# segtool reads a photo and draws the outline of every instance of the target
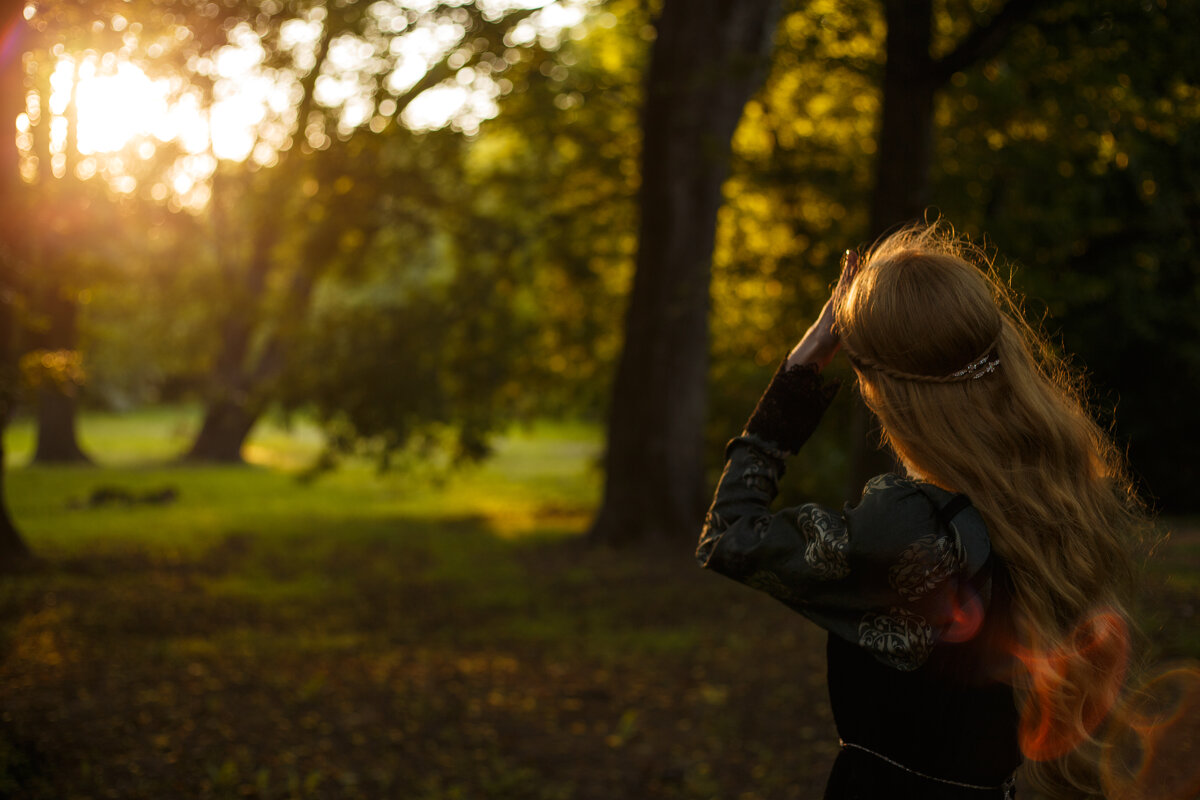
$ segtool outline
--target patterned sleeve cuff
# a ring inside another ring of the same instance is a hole
[[[841,382],[834,379],[823,383],[818,366],[811,364],[795,365],[788,369],[786,360],[778,369],[746,425],[745,432],[777,445],[787,452],[796,453],[814,432],[824,413],[840,388]]]

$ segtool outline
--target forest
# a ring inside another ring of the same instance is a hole
[[[1200,3],[1170,0],[2,0],[0,29],[0,797],[784,798],[817,797],[837,748],[825,692],[821,633],[780,606],[696,571],[692,555],[725,452],[773,373],[829,297],[843,253],[911,222],[942,220],[979,246],[1074,372],[1082,395],[1122,452],[1158,527],[1137,609],[1147,659],[1170,665],[1200,659],[1200,505],[1196,400],[1200,389],[1200,65]],[[848,385],[788,474],[782,500],[840,505],[893,463],[865,406]],[[1141,743],[1158,797],[1200,789],[1195,773],[1154,766],[1160,740]],[[852,367],[841,358],[829,370],[851,384]]]

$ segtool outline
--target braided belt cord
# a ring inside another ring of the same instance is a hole
[[[912,769],[880,753],[865,747],[839,739],[839,744],[843,749],[850,748],[862,751],[904,771],[924,779],[948,785],[983,791],[989,791],[1002,790],[1004,800],[1015,800],[1015,773],[1008,778],[1000,786],[988,786],[972,784],[934,776]]]

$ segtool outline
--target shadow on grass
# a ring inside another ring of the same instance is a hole
[[[0,796],[59,797],[460,798],[801,798],[818,796],[837,745],[824,691],[824,634],[771,600],[694,567],[690,541],[671,551],[589,549],[561,509],[548,508],[526,536],[513,539],[509,524],[484,515],[424,516],[349,510],[281,518],[264,531],[239,526],[199,547],[174,549],[137,540],[49,555],[39,571],[0,582]],[[1200,573],[1190,538],[1160,554],[1163,596],[1152,595],[1159,650],[1194,658],[1187,619]]]
[[[836,743],[823,692],[823,636],[783,608],[695,568],[687,542],[675,553],[587,549],[574,532],[547,526],[535,536],[512,541],[488,517],[343,516],[307,519],[267,534],[235,530],[198,553],[114,548],[50,558],[40,572],[0,584],[1,666],[0,791],[31,798],[69,797],[594,798],[807,797],[817,793]]]

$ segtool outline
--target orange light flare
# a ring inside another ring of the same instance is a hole
[[[1030,690],[1022,711],[1018,733],[1021,750],[1028,759],[1039,761],[1053,760],[1068,754],[1091,736],[1110,714],[1118,701],[1128,668],[1130,645],[1129,631],[1124,618],[1111,610],[1101,609],[1087,616],[1060,645],[1048,650],[1014,647],[1014,654],[1030,676]]]
[[[1162,672],[1129,695],[1114,712],[1115,725],[1104,743],[1100,773],[1106,797],[1116,800],[1193,800],[1200,795],[1200,667],[1182,666]]]
[[[983,603],[977,592],[968,585],[962,587],[950,600],[947,626],[941,636],[941,640],[957,643],[972,640],[981,629],[985,616]]]

